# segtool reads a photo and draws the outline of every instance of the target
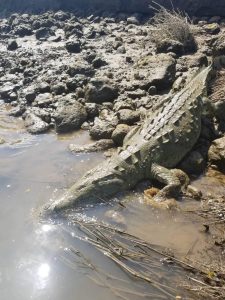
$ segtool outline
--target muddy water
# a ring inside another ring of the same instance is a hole
[[[52,198],[57,198],[71,184],[87,170],[103,159],[103,154],[89,154],[73,155],[66,150],[69,143],[74,142],[83,144],[88,141],[87,134],[80,132],[65,136],[58,136],[53,133],[37,136],[31,136],[25,132],[22,121],[8,117],[5,107],[0,105],[0,137],[4,138],[6,142],[0,146],[0,216],[1,220],[0,233],[0,300],[10,299],[19,300],[35,299],[44,300],[78,299],[83,300],[94,299],[98,300],[109,299],[140,299],[144,298],[153,299],[172,299],[181,292],[177,286],[181,280],[185,278],[185,273],[177,272],[170,267],[162,265],[162,282],[165,278],[167,283],[174,287],[174,294],[170,297],[154,289],[151,285],[130,277],[112,262],[92,247],[74,238],[75,228],[65,221],[58,220],[53,222],[40,223],[37,214],[38,208]],[[80,212],[84,215],[115,224],[133,234],[147,240],[153,244],[168,247],[182,256],[191,256],[201,255],[201,251],[207,247],[207,236],[201,232],[201,224],[196,220],[191,220],[178,211],[160,211],[143,204],[142,194],[132,192],[124,196],[124,207],[120,206],[116,201],[111,203],[88,208]],[[85,264],[75,256],[69,264],[64,259],[68,250],[71,246],[79,251],[88,259],[89,265]]]

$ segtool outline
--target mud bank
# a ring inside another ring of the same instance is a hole
[[[53,10],[63,9],[64,10],[82,10],[83,13],[89,13],[92,11],[109,11],[117,13],[122,12],[137,13],[152,14],[152,10],[149,6],[152,4],[152,0],[115,0],[111,1],[97,0],[45,0],[47,1],[42,0],[36,1],[38,0],[9,0],[0,0],[0,10],[2,14],[9,12],[42,12],[50,9]],[[217,15],[221,16],[225,16],[225,2],[222,0],[217,0],[213,1],[209,0],[196,0],[194,1],[190,0],[186,1],[180,0],[173,0],[174,7],[184,10],[190,15],[203,16],[213,16]],[[157,2],[162,5],[166,7],[171,7],[171,2],[164,0],[158,0]]]

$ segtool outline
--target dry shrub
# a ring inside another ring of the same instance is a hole
[[[158,7],[152,7],[156,13],[154,17],[151,20],[151,36],[157,47],[161,45],[163,41],[174,41],[178,42],[182,44],[185,52],[191,52],[197,50],[197,45],[194,36],[194,31],[193,26],[190,19],[187,14],[184,13],[179,10],[174,10],[176,9],[169,10],[159,4],[155,3]]]

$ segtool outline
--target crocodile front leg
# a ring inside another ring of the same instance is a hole
[[[157,164],[153,163],[151,169],[151,177],[164,184],[165,184],[165,187],[158,192],[154,197],[154,200],[159,202],[164,201],[172,197],[174,197],[178,196],[178,195],[181,190],[182,185],[180,180],[174,171],[175,170],[170,170]]]

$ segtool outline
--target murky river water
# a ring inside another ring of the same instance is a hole
[[[133,278],[121,270],[118,266],[92,247],[74,238],[75,228],[66,222],[48,223],[40,223],[35,210],[52,198],[56,198],[70,185],[87,170],[103,159],[103,154],[90,154],[74,155],[67,151],[68,144],[72,142],[83,143],[87,142],[87,134],[80,132],[66,136],[58,136],[53,133],[37,136],[31,136],[24,131],[22,121],[7,117],[4,105],[0,105],[0,137],[4,138],[6,143],[0,146],[0,220],[0,300],[12,299],[17,300],[37,299],[42,300],[50,299],[59,300],[64,299],[71,300],[140,299],[144,298],[153,299],[173,299],[181,292],[175,287],[180,280],[186,277],[185,273],[175,272],[172,268],[162,265],[162,283],[165,278],[175,289],[174,298],[168,297],[157,291],[149,284]],[[82,211],[85,215],[116,224],[127,231],[154,244],[171,248],[179,254],[184,256],[189,252],[191,244],[195,246],[190,256],[201,252],[207,246],[207,236],[201,232],[201,224],[188,218],[176,211],[159,211],[143,204],[141,194],[131,193],[126,197],[124,208],[116,203],[101,205]],[[90,262],[89,267],[74,257],[73,264],[67,264],[64,260],[67,250],[71,245],[83,254]],[[96,269],[91,268],[90,264],[95,265]]]

